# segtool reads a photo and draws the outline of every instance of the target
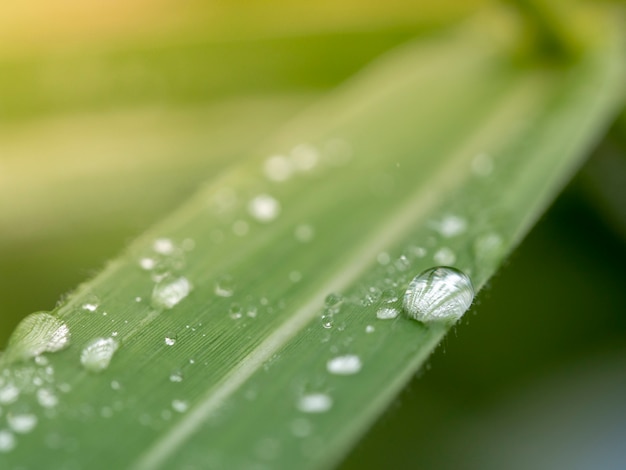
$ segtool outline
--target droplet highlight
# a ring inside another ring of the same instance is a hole
[[[332,359],[327,362],[327,371],[332,374],[339,375],[350,375],[358,373],[361,369],[362,365],[361,361],[359,357],[355,355],[342,355],[344,356],[339,356]]]
[[[69,327],[57,317],[46,312],[32,313],[21,321],[10,338],[6,354],[11,359],[26,359],[37,356],[43,353],[59,351],[69,346],[71,337]]]
[[[469,309],[474,297],[474,290],[470,278],[459,270],[449,267],[435,267],[422,272],[411,281],[404,296],[403,306],[410,317],[422,322],[437,322],[452,323],[459,319]]]
[[[97,338],[88,344],[81,352],[80,361],[85,369],[91,372],[99,372],[104,370],[108,367],[115,352],[117,351],[119,344],[114,338]]]

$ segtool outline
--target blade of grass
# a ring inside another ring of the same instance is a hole
[[[47,358],[50,366],[14,363],[4,369],[4,383],[20,387],[20,398],[11,404],[37,412],[39,389],[19,380],[29,374],[44,374],[59,401],[42,414],[36,428],[1,458],[9,465],[19,463],[33,466],[53,460],[60,466],[124,467],[138,468],[321,468],[337,462],[416,370],[449,328],[442,325],[423,325],[402,315],[392,320],[377,320],[378,307],[399,307],[399,298],[412,276],[436,264],[451,264],[468,274],[479,289],[539,215],[619,106],[623,73],[621,38],[594,38],[577,61],[555,67],[522,68],[510,61],[510,43],[489,36],[485,19],[436,39],[405,47],[376,64],[289,127],[247,161],[218,177],[190,202],[141,239],[55,312],[72,330],[72,346]],[[193,287],[171,310],[148,300],[164,286],[138,267],[139,258],[156,256],[174,279],[187,279]],[[80,351],[96,337],[114,337],[122,344],[108,369],[96,377],[81,370]],[[280,184],[264,177],[266,155],[287,152],[302,171]],[[357,355],[363,370],[348,377],[328,373],[327,360],[345,354]],[[316,414],[303,412],[299,401],[309,393],[323,394],[329,409]],[[342,295],[330,325],[320,322],[328,294]],[[94,312],[85,311],[84,305],[97,305]]]

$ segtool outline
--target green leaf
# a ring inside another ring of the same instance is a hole
[[[59,344],[58,322],[39,331],[21,328],[4,357],[0,394],[2,418],[13,431],[0,431],[1,467],[112,468],[323,468],[337,463],[422,364],[450,327],[446,323],[418,323],[403,312],[393,319],[377,319],[379,308],[401,309],[401,299],[412,277],[435,265],[451,265],[467,274],[479,290],[520,240],[573,171],[619,107],[624,76],[621,41],[609,19],[599,24],[607,33],[586,36],[582,54],[564,65],[522,66],[511,60],[517,22],[509,17],[487,16],[433,39],[412,43],[387,55],[288,126],[264,147],[251,150],[249,159],[216,176],[197,196],[135,243],[93,280],[83,285],[55,312],[71,333],[71,344],[62,351],[25,362],[13,361],[48,349],[46,337]],[[330,360],[347,356],[347,374],[337,374]],[[270,155],[286,156],[275,161],[267,177],[267,162]]]

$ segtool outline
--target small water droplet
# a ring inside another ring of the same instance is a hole
[[[301,412],[310,413],[322,413],[327,411],[331,408],[333,403],[332,399],[329,395],[322,393],[312,393],[301,396],[298,401],[297,407]]]
[[[7,453],[13,450],[16,445],[16,441],[14,436],[11,432],[4,430],[0,430],[0,453]]]
[[[467,228],[467,223],[465,219],[461,217],[454,215],[445,215],[442,219],[431,224],[432,227],[444,237],[449,238],[454,237],[463,233]]]
[[[183,381],[184,375],[183,377],[183,372],[179,370],[176,370],[171,373],[169,378],[170,382],[177,383],[179,383]]]
[[[411,317],[421,322],[453,322],[459,319],[471,305],[474,295],[474,291],[469,277],[459,270],[448,267],[435,267],[422,272],[411,281],[404,296],[404,308]]]
[[[187,297],[192,288],[190,282],[184,277],[173,279],[166,277],[155,285],[152,295],[152,303],[155,308],[162,308],[171,309],[186,297]]]
[[[371,325],[367,325],[365,329],[366,333],[373,333],[375,331],[375,327],[374,327]]]
[[[443,247],[437,250],[433,256],[435,262],[440,265],[453,265],[456,261],[456,255],[451,249],[446,247]]]
[[[333,324],[333,315],[322,315],[321,320],[323,328],[329,329],[332,328]]]
[[[313,169],[317,164],[319,158],[319,154],[316,148],[309,144],[300,144],[293,148],[290,154],[294,166],[297,171],[305,172]]]
[[[91,372],[99,372],[106,369],[109,365],[112,358],[119,346],[119,344],[114,338],[97,338],[88,344],[81,352],[80,361],[85,369]]]
[[[42,407],[47,408],[51,408],[55,407],[58,403],[58,399],[56,395],[50,389],[42,388],[37,391],[37,398],[38,402]]]
[[[382,292],[378,287],[372,286],[367,289],[363,298],[361,301],[361,304],[366,307],[372,305],[378,301],[381,297]]]
[[[361,361],[359,357],[355,355],[345,355],[341,356],[338,356],[332,359],[327,362],[327,370],[331,373],[337,375],[350,375],[358,373],[361,369],[362,365]]]
[[[37,423],[37,416],[32,414],[9,414],[7,417],[7,421],[12,430],[16,433],[22,434],[26,434],[32,431],[36,427]]]
[[[177,399],[173,400],[171,404],[173,409],[178,412],[181,413],[185,413],[188,409],[188,403],[185,401]]]
[[[45,312],[40,312],[29,315],[22,320],[13,333],[9,341],[6,355],[11,358],[22,359],[27,359],[41,354],[47,352],[54,352],[59,351],[69,346],[71,337],[69,327],[57,317]]]
[[[249,213],[259,222],[266,223],[273,221],[278,217],[281,208],[279,202],[271,196],[266,194],[262,194],[255,197],[249,202],[248,209]]]
[[[256,318],[257,314],[257,307],[253,305],[249,306],[248,306],[247,310],[246,315],[251,318]]]
[[[164,343],[168,346],[173,346],[176,344],[177,340],[177,334],[173,332],[168,332],[165,337],[164,339]]]
[[[290,178],[294,171],[293,164],[288,157],[281,155],[274,155],[267,159],[264,164],[264,172],[268,179],[278,182],[286,181]]]
[[[237,319],[241,319],[243,315],[243,310],[241,306],[237,303],[232,303],[229,309],[229,314],[230,318],[237,320]]]
[[[312,226],[307,224],[301,224],[296,227],[294,233],[295,237],[299,242],[306,243],[310,242],[314,237],[315,233]]]
[[[175,246],[171,239],[165,238],[157,238],[153,243],[152,247],[155,252],[164,255],[169,255],[173,253],[175,249]]]
[[[0,404],[10,404],[15,402],[18,398],[20,394],[20,388],[11,383],[5,385],[0,388]]]
[[[139,260],[139,264],[142,269],[149,271],[149,270],[153,270],[156,266],[156,260],[152,258],[144,257]]]
[[[231,297],[234,293],[235,285],[233,277],[229,275],[221,275],[216,282],[214,291],[217,296],[224,297]]]
[[[393,319],[397,317],[399,313],[397,309],[390,307],[383,307],[379,309],[378,310],[376,315],[378,319],[385,320]]]
[[[296,283],[300,282],[302,278],[302,274],[298,271],[293,271],[289,273],[289,278],[291,282]]]
[[[311,423],[305,419],[301,418],[293,421],[291,425],[292,434],[296,437],[302,438],[307,436],[311,434],[312,428]]]

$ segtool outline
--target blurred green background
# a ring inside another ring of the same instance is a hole
[[[294,2],[133,0],[101,2],[27,0],[0,4],[0,344],[4,345],[17,321],[32,311],[51,309],[63,294],[94,274],[132,239],[194,192],[202,182],[214,176],[302,110],[393,46],[454,23],[489,2],[448,0],[438,2],[390,0]],[[443,343],[426,367],[344,463],[343,468],[500,469],[504,460],[507,468],[626,468],[626,296],[626,118],[623,114],[583,169],[478,299],[472,311]]]

